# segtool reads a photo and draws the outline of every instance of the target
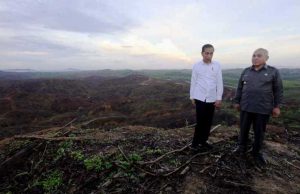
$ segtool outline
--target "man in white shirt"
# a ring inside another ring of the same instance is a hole
[[[203,60],[195,64],[192,71],[190,91],[190,98],[192,102],[196,107],[196,121],[197,121],[194,134],[193,141],[191,147],[192,150],[196,150],[200,149],[199,144],[206,149],[210,149],[213,147],[207,143],[212,123],[215,108],[221,108],[221,103],[223,91],[223,84],[221,67],[219,63],[215,61],[212,61],[214,51],[214,47],[208,43],[202,47],[202,54]]]

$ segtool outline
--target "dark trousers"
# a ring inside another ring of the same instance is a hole
[[[209,136],[213,118],[215,108],[214,103],[210,103],[204,102],[197,100],[195,100],[196,104],[196,125],[195,129],[194,134],[192,145],[194,147],[204,143],[207,141]]]
[[[264,138],[264,134],[266,129],[266,125],[269,119],[269,115],[262,114],[256,113],[252,113],[244,111],[240,111],[240,127],[239,142],[239,146],[241,150],[246,151],[248,136],[251,125],[253,125],[254,137],[253,149],[252,150],[253,154],[258,154],[261,150]]]

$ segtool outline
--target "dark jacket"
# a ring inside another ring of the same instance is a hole
[[[271,114],[274,107],[278,107],[281,105],[283,96],[283,87],[281,78],[278,70],[274,67],[268,65],[264,65],[264,67],[257,71],[255,70],[253,66],[244,69],[239,80],[234,101],[235,103],[240,104],[241,110],[254,113],[267,114]]]

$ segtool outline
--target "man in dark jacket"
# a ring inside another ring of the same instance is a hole
[[[282,81],[278,70],[274,67],[267,65],[266,62],[269,58],[267,49],[259,48],[253,53],[252,60],[252,66],[244,69],[239,80],[235,98],[234,99],[236,109],[240,111],[240,130],[238,146],[234,153],[244,155],[247,149],[247,145],[248,135],[251,125],[253,125],[254,135],[254,141],[252,149],[252,154],[257,165],[262,166],[266,165],[266,161],[260,151],[263,143],[265,130],[266,130],[266,125],[269,119],[270,113],[274,117],[278,117],[280,114],[280,107],[282,102],[283,90]]]

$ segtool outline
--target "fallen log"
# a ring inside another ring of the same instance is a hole
[[[50,137],[39,135],[18,135],[13,138],[17,139],[21,139],[36,140],[54,141],[63,141],[70,140],[75,141],[92,140],[99,140],[99,138],[91,137]]]
[[[41,143],[37,145],[33,143],[34,144],[29,145],[25,148],[22,149],[12,156],[8,158],[0,164],[0,173],[2,176],[5,175],[15,168],[12,168],[19,165],[24,162],[23,158],[27,157],[33,153],[32,150],[34,149],[38,149],[41,145],[42,147],[43,143]]]

